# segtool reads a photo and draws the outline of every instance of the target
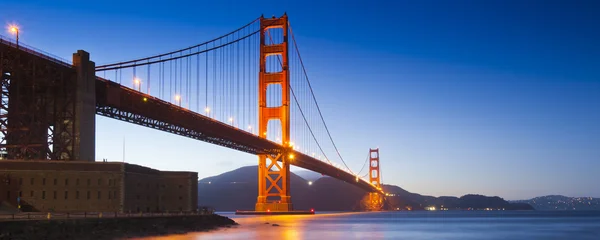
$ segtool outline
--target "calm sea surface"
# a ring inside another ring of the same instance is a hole
[[[236,227],[209,232],[170,236],[161,239],[345,239],[454,239],[459,240],[474,239],[579,239],[600,240],[600,211],[594,212],[554,212],[532,211],[517,212],[501,211],[440,211],[436,212],[389,212],[367,213],[324,213],[311,216],[237,216],[232,213],[219,213],[233,219],[241,225]],[[281,226],[271,226],[277,223]]]

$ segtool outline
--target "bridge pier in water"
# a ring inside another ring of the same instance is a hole
[[[369,149],[369,180],[377,189],[381,190],[380,162],[379,159],[379,148],[375,149]],[[363,204],[365,209],[369,211],[379,211],[383,209],[384,203],[384,196],[377,192],[370,192],[363,200]]]

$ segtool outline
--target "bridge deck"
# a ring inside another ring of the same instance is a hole
[[[203,115],[140,92],[101,78],[97,78],[96,85],[96,92],[97,114],[108,117],[184,136],[253,154],[270,153],[275,153],[282,149],[281,145],[255,135],[246,131],[218,121]],[[329,164],[294,150],[295,157],[290,164],[310,170],[348,182],[370,192],[382,192],[361,179],[357,182],[356,177]]]

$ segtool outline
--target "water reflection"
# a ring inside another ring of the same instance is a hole
[[[584,239],[597,240],[600,235],[600,212],[477,212],[448,211],[444,212],[390,212],[368,213],[331,213],[312,215],[280,216],[237,216],[232,213],[222,213],[220,214],[232,218],[241,225],[230,228],[224,228],[208,232],[193,233],[148,239],[264,239],[428,239],[453,239],[457,240],[482,239]]]

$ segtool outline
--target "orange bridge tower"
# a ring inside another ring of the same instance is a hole
[[[279,18],[260,18],[260,59],[259,82],[258,94],[259,98],[259,120],[259,137],[267,138],[268,122],[272,120],[277,121],[281,124],[281,137],[282,143],[285,147],[278,153],[274,154],[262,154],[258,156],[259,160],[258,169],[258,193],[257,202],[255,208],[256,211],[289,211],[293,210],[292,203],[290,197],[290,159],[286,152],[290,143],[290,105],[288,41],[288,18],[285,14]],[[277,106],[267,106],[267,89],[269,85],[279,85],[281,90],[281,103]],[[281,66],[280,71],[268,71],[267,66],[267,60],[269,57],[269,61],[277,61]],[[283,39],[273,39],[269,31],[271,29],[281,29]],[[267,33],[271,44],[266,44],[265,38]]]

